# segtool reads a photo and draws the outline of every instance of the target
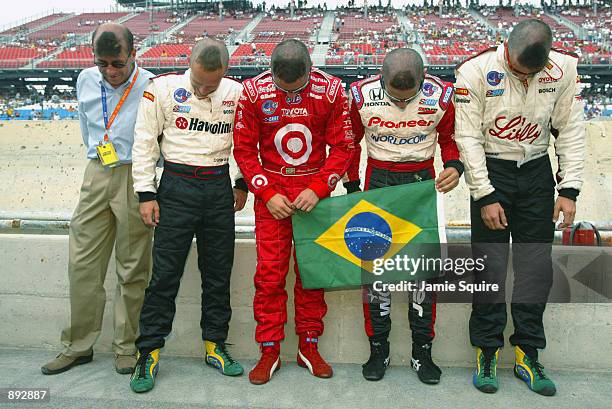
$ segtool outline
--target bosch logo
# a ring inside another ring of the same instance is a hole
[[[545,93],[552,93],[556,92],[556,88],[542,88],[544,89],[539,89],[538,91],[540,94]]]
[[[488,84],[492,86],[496,86],[499,85],[504,77],[504,74],[496,71],[491,71],[487,73],[487,80]]]
[[[189,125],[189,122],[183,117],[178,117],[175,121],[175,123],[176,127],[182,130],[187,129]]]

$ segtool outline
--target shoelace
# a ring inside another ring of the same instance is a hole
[[[235,363],[237,363],[236,362],[231,355],[228,350],[226,346],[231,344],[224,343],[220,345],[219,344],[219,349],[225,360],[231,365]]]
[[[534,366],[538,376],[541,379],[547,379],[547,377],[544,373],[543,371],[544,367],[537,361],[536,360]]]
[[[483,373],[484,377],[489,378],[491,377],[491,366],[493,358],[493,356],[487,356],[483,354],[484,360],[484,369]]]
[[[148,358],[151,355],[148,353],[143,353],[145,354],[141,354],[136,364],[139,369],[138,378],[138,379],[142,379],[146,378],[146,369]]]

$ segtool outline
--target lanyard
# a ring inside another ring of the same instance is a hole
[[[136,67],[136,72],[130,84],[126,89],[123,94],[110,117],[109,119],[108,115],[107,100],[105,85],[101,85],[101,94],[103,114],[104,121],[106,130],[109,130],[111,126],[132,89],[138,77],[139,73],[138,69]],[[104,135],[104,141],[107,142],[109,141],[108,135],[106,132]]]

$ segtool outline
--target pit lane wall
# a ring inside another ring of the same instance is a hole
[[[0,234],[0,319],[2,323],[0,334],[0,347],[47,348],[51,357],[59,347],[60,330],[68,323],[69,312],[67,272],[68,254],[68,236],[64,234]],[[70,213],[75,206],[85,163],[77,124],[72,122],[0,123],[0,210],[13,213],[39,211],[55,213]],[[550,368],[574,368],[612,371],[612,304],[550,304],[544,316],[549,347],[542,354],[542,361]],[[329,310],[325,321],[326,329],[321,341],[321,349],[332,362],[362,363],[367,359],[369,350],[364,333],[360,291],[337,291],[326,294]],[[609,142],[612,126],[611,122],[593,122],[588,125],[589,154],[587,161],[587,183],[580,197],[578,220],[612,220],[612,146]],[[236,257],[232,279],[232,298],[233,314],[228,342],[234,343],[233,350],[237,357],[253,359],[258,355],[258,347],[253,337],[255,327],[252,310],[255,246],[253,240],[239,240],[236,244]],[[177,302],[177,313],[172,333],[163,354],[199,356],[203,352],[199,327],[200,309],[200,282],[195,245],[188,260]],[[469,345],[468,326],[470,306],[466,304],[444,304],[439,306],[433,355],[443,365],[460,366],[473,365],[474,351]],[[393,364],[409,364],[411,343],[407,312],[407,300],[395,296],[392,311],[393,329],[391,335]],[[112,340],[112,302],[116,285],[112,258],[106,280],[107,303],[102,334],[95,351],[110,351]],[[467,190],[463,184],[446,199],[447,220],[467,220]],[[286,359],[294,361],[297,341],[293,328],[293,305],[291,295],[288,304],[289,319],[286,329],[287,337],[282,350]],[[512,350],[507,346],[503,352],[502,364],[512,364]],[[295,278],[291,269],[286,283],[290,294]],[[509,318],[506,340],[512,331],[512,324]]]

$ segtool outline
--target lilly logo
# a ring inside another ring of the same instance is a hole
[[[487,73],[487,80],[488,84],[492,86],[496,86],[499,85],[504,77],[504,74],[496,71],[491,71]]]

